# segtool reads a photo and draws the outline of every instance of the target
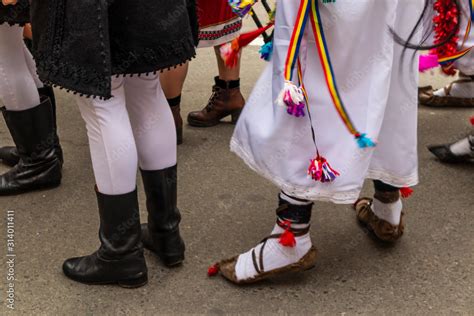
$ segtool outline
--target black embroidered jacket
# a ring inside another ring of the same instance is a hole
[[[185,62],[195,56],[195,44],[191,25],[189,8],[187,0],[32,0],[31,13],[33,32],[33,50],[40,78],[46,83],[56,85],[81,94],[106,98],[111,98],[111,75],[129,75],[149,73],[169,68]]]

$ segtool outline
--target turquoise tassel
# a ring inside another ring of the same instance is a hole
[[[356,138],[358,145],[360,148],[364,148],[375,147],[376,145],[375,141],[374,143],[370,138],[369,139],[365,133],[357,136],[356,137]]]
[[[272,57],[273,53],[273,41],[269,41],[263,45],[259,51],[260,55],[261,53],[261,58],[265,60],[266,61],[270,61]]]

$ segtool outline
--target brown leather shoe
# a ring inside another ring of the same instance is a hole
[[[170,106],[173,116],[176,127],[177,139],[177,144],[180,145],[183,143],[183,120],[180,113],[180,105],[176,105],[178,106]]]
[[[373,236],[380,241],[389,243],[393,243],[400,239],[403,235],[405,226],[404,221],[404,214],[402,211],[400,222],[398,226],[393,225],[384,220],[377,217],[372,210],[373,199],[369,198],[360,198],[354,205],[354,207],[358,221],[373,234]]]
[[[455,84],[469,83],[473,82],[473,79],[464,75],[460,77],[461,79],[452,82],[444,88],[445,92],[445,96],[435,96],[433,87],[425,87],[419,89],[419,103],[422,105],[432,107],[449,107],[470,108],[474,107],[474,98],[455,97],[451,95],[451,90]]]
[[[231,115],[233,124],[236,123],[245,104],[245,100],[240,91],[240,87],[232,87],[230,81],[223,81],[215,77],[216,84],[213,87],[213,91],[208,103],[204,109],[200,111],[195,111],[188,114],[188,122],[191,126],[198,127],[211,127],[219,124],[222,119],[230,115]]]

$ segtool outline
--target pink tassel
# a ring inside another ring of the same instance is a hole
[[[298,87],[293,83],[289,81],[286,81],[284,87],[276,101],[278,105],[287,107],[287,113],[297,117],[301,117],[305,116],[304,110],[306,105],[305,104],[305,100],[304,95],[302,89]]]
[[[428,54],[426,55],[422,55],[420,56],[419,65],[419,71],[422,72],[435,68],[439,66],[440,66],[438,60],[438,55]]]
[[[324,183],[331,182],[335,180],[340,175],[337,171],[332,168],[325,158],[319,155],[318,153],[317,157],[311,161],[308,171],[308,175],[310,175],[313,180]]]

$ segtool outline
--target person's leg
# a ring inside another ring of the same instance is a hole
[[[147,281],[147,269],[141,241],[140,221],[136,186],[137,159],[137,153],[131,125],[125,103],[124,78],[113,78],[112,83],[112,99],[104,101],[82,97],[76,98],[82,116],[86,124],[96,185],[96,192],[99,210],[100,220],[99,236],[101,243],[99,250],[88,256],[68,259],[63,263],[63,271],[66,276],[78,282],[90,284],[117,284],[124,287],[136,287],[144,285]]]
[[[92,162],[96,184],[99,192],[104,194],[113,195],[126,194],[132,192],[136,187],[136,177],[138,160],[136,146],[125,102],[124,78],[114,78],[112,82],[112,90],[113,98],[106,100],[100,100],[78,96],[77,101],[82,117],[86,124]]]
[[[232,282],[239,284],[256,282],[274,275],[292,271],[304,271],[314,266],[316,258],[316,250],[312,245],[309,230],[313,203],[309,201],[303,200],[293,197],[281,192],[279,196],[279,205],[276,211],[277,219],[276,224],[271,234],[262,242],[247,252],[231,259],[221,261],[218,265],[222,275]]]
[[[23,45],[24,54],[26,63],[31,76],[36,84],[40,98],[49,98],[51,102],[52,108],[53,120],[54,128],[56,132],[55,141],[55,145],[58,157],[63,164],[63,154],[57,134],[56,103],[54,91],[52,87],[46,86],[41,82],[37,74],[36,65],[30,52],[26,45]],[[0,160],[6,165],[12,167],[18,163],[20,158],[17,150],[15,146],[6,146],[0,148]]]
[[[214,47],[218,68],[219,75],[219,79],[225,81],[235,81],[239,82],[240,78],[241,61],[241,57],[239,57],[237,65],[233,68],[227,67],[224,61],[221,56],[220,49],[220,47]],[[240,56],[242,53],[241,51]]]
[[[374,182],[375,193],[373,199],[369,198],[363,198],[357,201],[354,206],[356,211],[357,218],[361,224],[374,234],[377,239],[384,242],[394,242],[400,239],[404,232],[403,211],[403,205],[401,199],[400,188],[394,187],[376,179]]]
[[[188,123],[193,126],[198,127],[209,127],[217,125],[224,118],[230,115],[232,116],[232,122],[236,123],[245,104],[245,100],[240,91],[240,56],[237,66],[233,68],[227,67],[221,56],[219,47],[214,47],[218,66],[219,76],[215,77],[215,84],[213,87],[213,92],[206,106],[203,110],[189,113],[188,118]]]
[[[177,156],[176,135],[174,129],[173,118],[158,78],[153,76],[127,78],[125,87],[128,111],[131,119],[138,151],[139,163],[147,199],[148,223],[142,225],[143,241],[145,247],[156,253],[167,266],[174,266],[183,262],[185,247],[179,232],[179,225],[181,218],[177,205]]]
[[[11,26],[5,25],[0,25],[0,96],[1,103],[10,111],[22,111],[30,109],[40,104],[40,97],[37,90],[35,81],[29,70],[27,62],[24,56],[24,45],[22,37],[22,27]]]
[[[30,72],[24,54],[24,46],[22,38],[22,28],[0,25],[0,101],[3,105],[3,115],[16,146],[15,151],[16,155],[13,162],[16,166],[6,173],[0,176],[0,195],[17,194],[33,190],[59,186],[61,180],[61,163],[57,154],[54,150],[54,123],[52,119],[52,108],[50,100],[46,98],[40,98],[35,81]]]
[[[186,63],[168,71],[161,73],[160,77],[161,85],[169,105],[172,111],[176,127],[177,139],[177,144],[182,144],[183,140],[183,121],[180,112],[181,97],[183,88],[187,75],[189,67],[189,63]]]

